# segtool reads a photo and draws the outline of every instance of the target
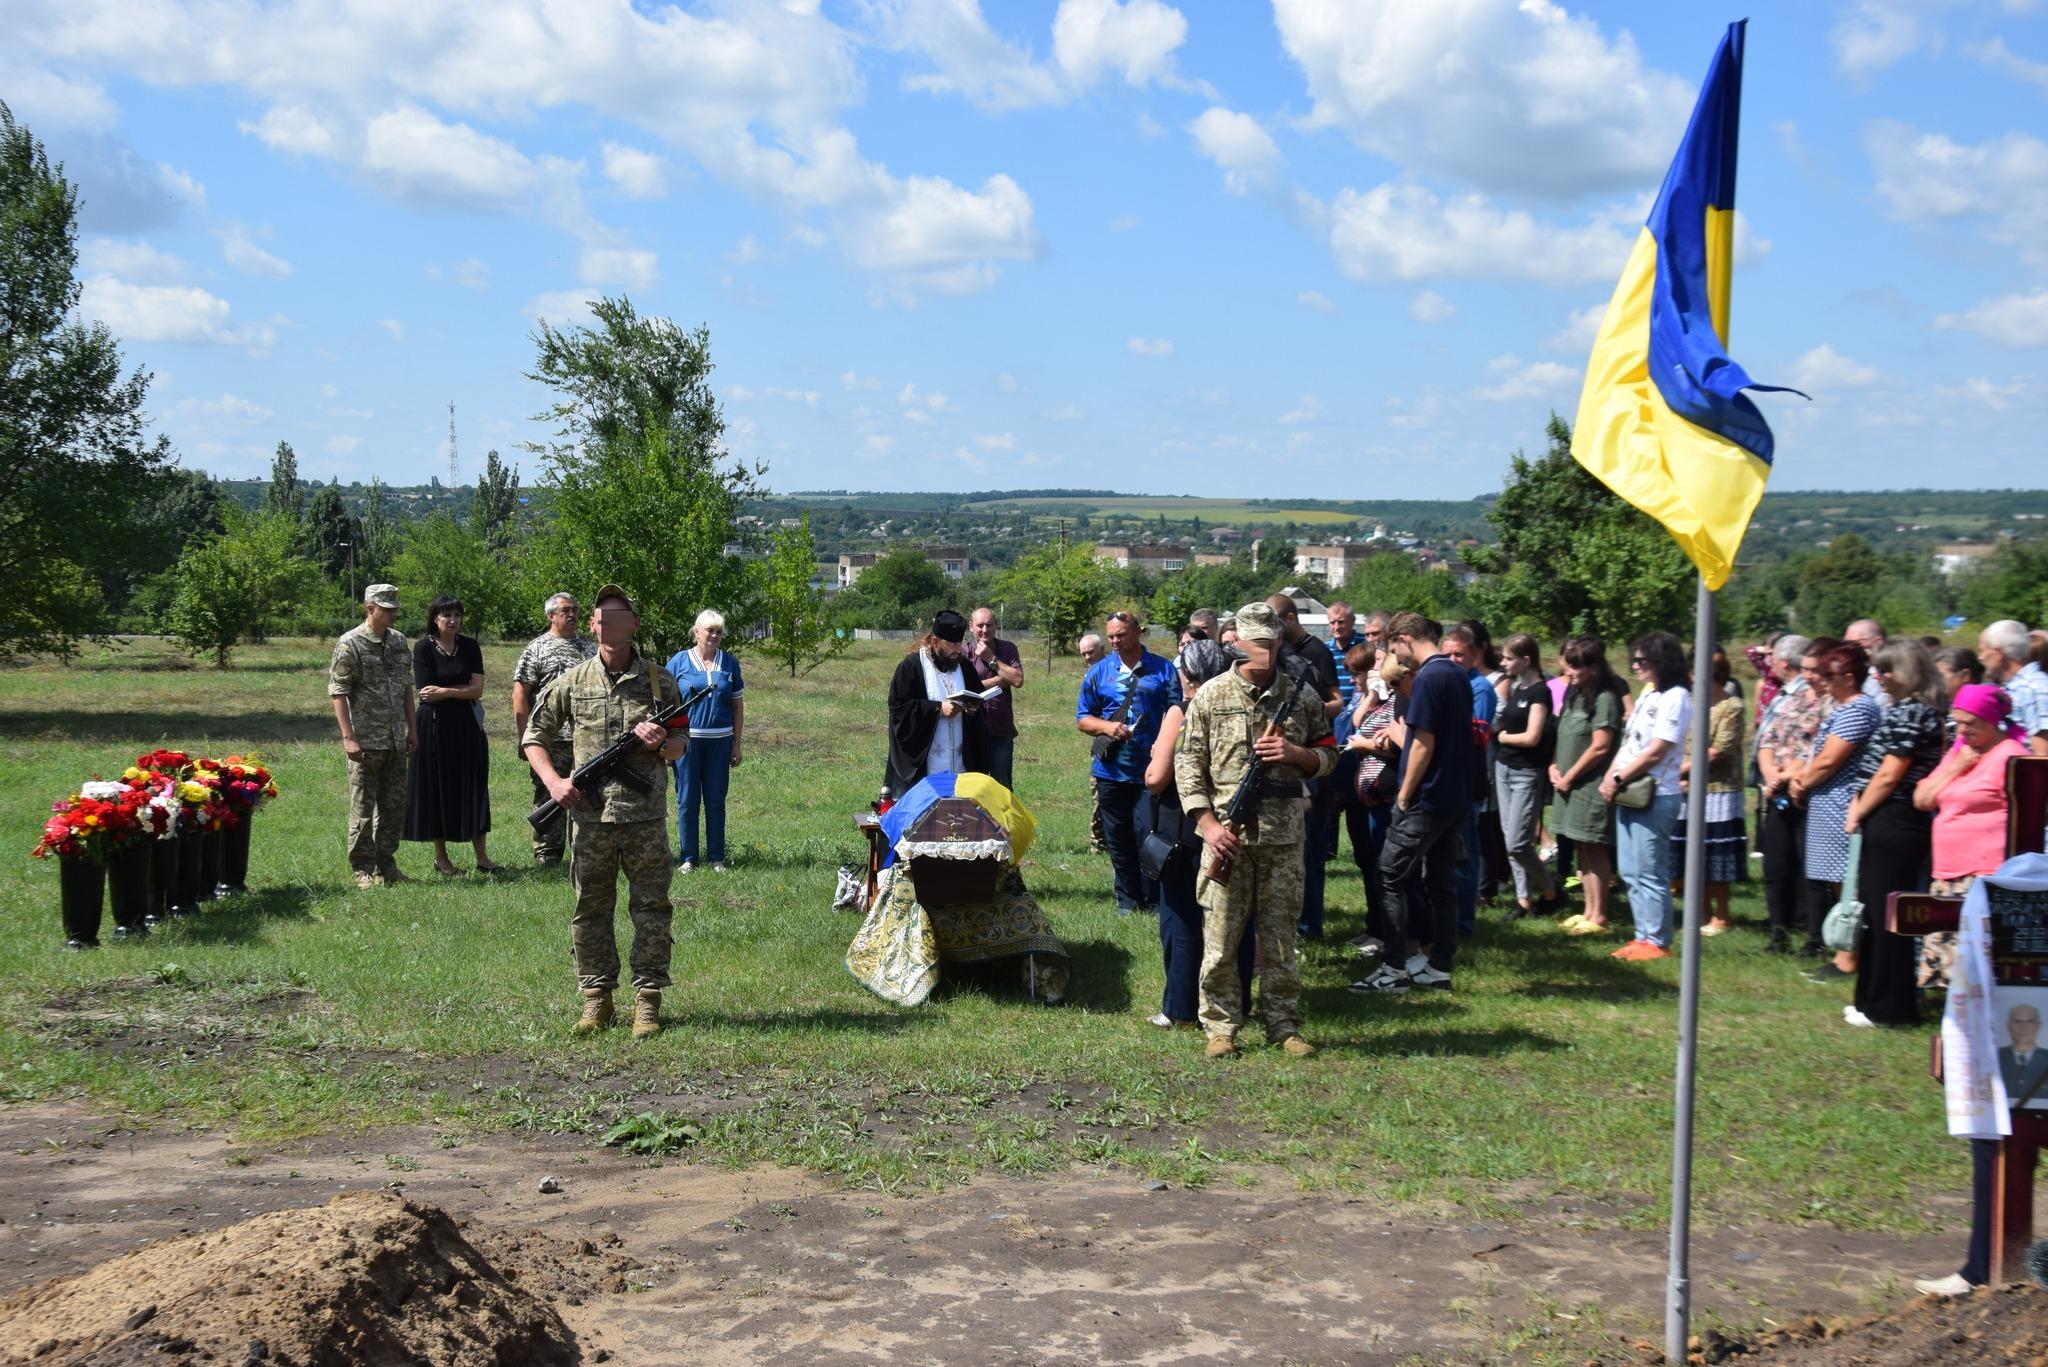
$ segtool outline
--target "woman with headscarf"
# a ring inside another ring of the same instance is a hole
[[[1150,750],[1144,781],[1152,802],[1150,834],[1175,847],[1158,880],[1158,915],[1165,979],[1160,1010],[1148,1020],[1153,1026],[1195,1028],[1199,1025],[1199,973],[1203,952],[1203,910],[1195,898],[1202,843],[1182,811],[1175,781],[1174,757],[1188,704],[1203,685],[1230,669],[1231,657],[1222,645],[1205,639],[1188,640],[1174,663],[1180,675],[1181,696],[1168,706]],[[1256,938],[1248,933],[1242,937],[1238,951],[1238,977],[1244,989],[1243,1010],[1249,1015]]]
[[[1854,1001],[1844,1009],[1844,1021],[1853,1026],[1918,1024],[1919,1016],[1913,937],[1893,934],[1883,923],[1891,893],[1921,891],[1926,885],[1931,818],[1913,804],[1914,790],[1941,762],[1945,745],[1943,727],[1945,698],[1931,653],[1917,639],[1893,638],[1878,650],[1873,665],[1889,704],[1877,729],[1860,753],[1856,769],[1857,792],[1846,817],[1845,830],[1865,835],[1857,893],[1867,912],[1856,950],[1857,972]]]
[[[1961,687],[1949,707],[1949,719],[1956,729],[1956,744],[1939,766],[1916,786],[1912,802],[1922,812],[1932,812],[1930,892],[1962,897],[1977,878],[1995,871],[2006,857],[2008,810],[2005,777],[2009,759],[2029,753],[2020,727],[2013,722],[2011,697],[1994,685],[1977,684]],[[1945,989],[1955,949],[1955,935],[1950,932],[1924,936],[1918,970],[1918,984],[1925,989]]]

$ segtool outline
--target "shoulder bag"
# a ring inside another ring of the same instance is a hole
[[[1825,917],[1821,937],[1825,947],[1838,952],[1854,951],[1865,926],[1865,907],[1857,897],[1858,876],[1863,836],[1860,832],[1849,836],[1845,871],[1838,900]]]
[[[1615,806],[1638,810],[1645,809],[1651,805],[1657,794],[1657,783],[1654,771],[1641,774],[1626,783],[1618,785],[1613,800]]]

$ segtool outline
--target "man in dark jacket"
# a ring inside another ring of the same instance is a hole
[[[970,699],[973,686],[963,668],[967,622],[960,613],[947,608],[935,615],[931,629],[895,669],[888,694],[889,746],[885,781],[892,795],[899,798],[931,772],[986,772],[987,732],[978,703]]]

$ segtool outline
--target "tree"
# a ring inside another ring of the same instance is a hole
[[[875,563],[862,571],[847,606],[860,612],[870,625],[879,629],[913,629],[923,625],[938,608],[946,605],[953,597],[953,585],[939,566],[920,551],[903,548],[878,557]]]
[[[337,487],[330,485],[318,490],[310,501],[303,526],[302,549],[330,580],[344,582],[351,564],[350,551],[361,537],[358,523],[348,513]]]
[[[525,610],[512,571],[487,549],[477,530],[461,526],[449,512],[437,511],[408,528],[403,544],[388,569],[408,610],[418,613],[417,625],[425,631],[425,608],[435,597],[446,594],[459,598],[464,604],[466,632],[476,636],[509,634],[530,620],[530,610]]]
[[[473,514],[474,525],[486,544],[495,552],[502,553],[510,546],[517,533],[516,519],[519,512],[519,475],[502,461],[496,449],[487,453],[485,471],[480,475]]]
[[[1406,552],[1390,552],[1371,556],[1348,568],[1342,592],[1361,618],[1377,610],[1390,614],[1411,610],[1437,621],[1453,620],[1464,611],[1464,593],[1454,577],[1448,572],[1427,569]]]
[[[141,607],[146,616],[168,610],[169,576],[187,544],[222,531],[224,497],[220,486],[201,472],[173,468],[154,482],[153,492],[133,509],[127,529],[128,554],[118,568],[102,577],[109,606]],[[145,581],[161,581],[143,594]],[[137,605],[137,595],[151,600]]]
[[[1969,620],[1980,624],[2008,618],[2036,624],[2048,619],[2048,542],[2005,542],[1971,569],[1961,583],[1959,608]]]
[[[295,523],[303,519],[305,508],[305,492],[299,481],[296,454],[288,442],[279,440],[274,457],[270,482],[266,490],[264,505],[265,511],[289,516]]]
[[[170,613],[170,633],[194,654],[212,652],[217,668],[230,668],[232,651],[243,637],[257,631],[271,615],[292,612],[319,570],[296,552],[300,529],[296,521],[275,511],[251,514],[229,504],[223,511],[223,532],[190,545],[178,561]]]
[[[386,508],[384,488],[380,480],[373,478],[364,514],[360,521],[356,549],[356,566],[363,584],[380,582],[398,549],[398,528]]]
[[[1664,528],[1611,492],[1572,458],[1570,426],[1553,412],[1545,428],[1548,450],[1537,460],[1515,451],[1506,484],[1487,516],[1499,535],[1499,546],[1473,548],[1470,559],[1486,577],[1473,593],[1474,604],[1497,633],[1524,628],[1552,640],[1571,634],[1597,632],[1612,640],[1625,640],[1652,628],[1675,629],[1689,620],[1694,570]]]
[[[813,582],[818,571],[808,513],[796,528],[778,527],[766,565],[763,588],[763,604],[769,631],[768,653],[787,668],[792,678],[809,671],[845,650],[851,635],[835,629],[824,590]]]
[[[1027,605],[1032,626],[1045,638],[1049,671],[1054,653],[1070,653],[1078,636],[1096,623],[1112,597],[1114,585],[1106,566],[1096,560],[1094,543],[1078,543],[1065,548],[1050,544],[1023,556],[998,580],[1005,602]]]
[[[143,411],[150,375],[138,367],[124,377],[119,346],[102,323],[69,318],[81,295],[75,279],[77,191],[49,161],[41,144],[0,101],[0,581],[7,585],[5,613],[0,616],[0,651],[72,653],[80,641],[109,631],[108,584],[126,589],[133,510],[162,490],[173,460],[167,440],[145,441]]]

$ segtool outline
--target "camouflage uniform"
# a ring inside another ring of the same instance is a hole
[[[644,795],[615,780],[579,798],[566,817],[571,823],[571,880],[575,895],[571,942],[581,988],[611,990],[618,985],[619,961],[613,925],[618,876],[623,869],[629,887],[628,911],[633,930],[630,964],[634,988],[658,991],[670,983],[672,862],[666,845],[667,767],[656,750],[638,750],[626,764],[651,786]],[[532,712],[521,747],[545,746],[573,723],[573,766],[583,765],[652,714],[653,707],[681,700],[674,678],[635,650],[628,668],[613,678],[597,656],[560,673]]]
[[[532,704],[537,708],[541,697],[563,672],[595,656],[598,644],[581,633],[567,638],[546,633],[529,642],[518,659],[513,672],[513,682],[527,684],[532,691]],[[536,863],[556,864],[563,856],[569,823],[557,822],[533,835],[532,846]],[[561,737],[548,740],[546,747],[555,771],[566,776],[574,768],[572,725],[566,723]],[[535,806],[544,803],[550,796],[537,774],[532,775]]]
[[[1308,799],[1300,780],[1326,777],[1337,760],[1329,725],[1314,691],[1278,673],[1269,690],[1250,684],[1234,669],[1206,684],[1189,703],[1175,758],[1175,780],[1187,819],[1225,807],[1252,761],[1254,741],[1263,733],[1286,692],[1302,690],[1282,729],[1289,740],[1312,749],[1318,763],[1312,775],[1290,766],[1269,767],[1265,791],[1244,831],[1227,887],[1209,878],[1214,853],[1205,847],[1196,898],[1203,909],[1203,957],[1199,976],[1200,1020],[1206,1036],[1232,1038],[1245,1023],[1235,956],[1248,919],[1256,925],[1261,985],[1259,1000],[1269,1038],[1276,1042],[1300,1033],[1300,983],[1296,967],[1297,925],[1303,898],[1303,840]]]
[[[408,770],[406,705],[413,688],[413,664],[408,640],[395,629],[386,631],[380,640],[364,624],[340,637],[330,658],[328,696],[348,699],[353,730],[363,752],[360,760],[347,764],[349,797],[348,854],[350,866],[357,874],[387,875],[396,871],[395,856],[405,824]]]

